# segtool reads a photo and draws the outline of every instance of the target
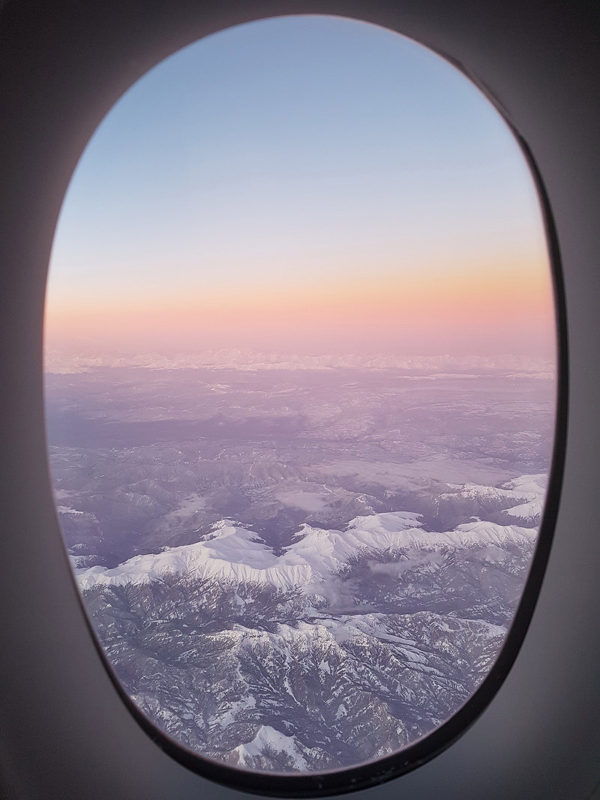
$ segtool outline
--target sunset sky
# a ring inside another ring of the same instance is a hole
[[[554,356],[554,323],[550,272],[537,196],[525,162],[511,133],[489,102],[456,69],[421,46],[382,28],[332,17],[288,17],[243,25],[199,41],[156,66],[119,101],[98,129],[79,163],[63,206],[51,259],[46,322],[46,347],[74,352],[192,351],[234,347],[314,353],[345,352]]]

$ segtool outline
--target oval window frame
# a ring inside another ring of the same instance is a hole
[[[334,770],[301,774],[250,771],[226,765],[189,749],[158,728],[136,705],[122,686],[96,634],[69,563],[69,569],[87,628],[103,665],[119,696],[138,724],[163,751],[189,770],[222,785],[254,794],[276,797],[317,797],[341,794],[378,785],[410,772],[439,755],[468,730],[488,706],[506,679],[524,641],[538,599],[550,553],[559,507],[566,455],[568,408],[568,347],[566,302],[558,237],[549,199],[532,151],[503,106],[488,88],[452,56],[387,25],[386,30],[394,32],[427,49],[456,69],[491,103],[514,137],[527,166],[538,197],[550,268],[556,331],[556,394],[553,447],[543,513],[527,578],[503,645],[487,675],[469,699],[447,720],[429,733],[401,750],[376,760]],[[141,72],[114,96],[73,161],[71,176],[85,152],[85,147],[101,123],[119,99],[144,75],[170,56],[207,36],[241,24],[278,17],[303,15],[336,17],[377,25],[369,19],[346,15],[296,11],[280,13],[232,14],[236,19],[217,24],[204,34],[190,38],[184,35],[181,41],[169,43],[165,51],[145,65]],[[64,557],[68,560],[66,549],[61,541]],[[62,194],[61,208],[68,188]],[[52,235],[53,242],[56,232],[56,223]],[[57,528],[61,530],[57,515]]]

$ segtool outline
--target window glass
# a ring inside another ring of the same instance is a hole
[[[130,89],[100,125],[77,168],[64,203],[54,243],[46,308],[45,389],[49,457],[58,516],[83,602],[109,663],[134,703],[160,730],[199,755],[245,770],[295,774],[344,769],[398,752],[452,718],[484,680],[500,652],[524,588],[543,511],[553,443],[556,383],[556,336],[550,265],[537,193],[526,162],[510,130],[488,100],[455,67],[411,40],[374,26],[342,18],[301,16],[263,20],[229,29],[195,43],[160,64]]]

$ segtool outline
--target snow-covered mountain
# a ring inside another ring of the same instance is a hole
[[[471,483],[451,486],[451,491],[441,494],[437,500],[438,505],[446,501],[456,503],[458,499],[472,500],[477,504],[477,508],[496,512],[495,516],[500,517],[507,521],[515,521],[529,527],[539,524],[546,495],[547,477],[545,473],[521,476],[504,483],[499,487],[479,485]]]
[[[481,683],[498,653],[519,598],[535,544],[536,527],[501,523],[479,518],[444,531],[427,530],[419,514],[406,511],[357,516],[341,531],[302,525],[292,543],[279,555],[254,531],[224,519],[200,542],[133,557],[111,569],[99,566],[78,570],[78,580],[96,631],[122,683],[139,707],[163,730],[203,755],[246,769],[289,772],[331,769],[374,759],[402,748],[449,718]],[[498,488],[467,484],[451,488],[460,502],[476,498],[480,509],[501,507],[518,519],[523,505],[534,507],[543,497],[544,476],[522,476]]]
[[[298,588],[305,592],[309,586],[318,593],[318,587],[345,567],[352,558],[387,554],[391,558],[403,552],[436,551],[446,548],[525,546],[535,540],[535,530],[513,526],[504,526],[479,520],[459,525],[454,531],[438,532],[423,530],[416,514],[408,512],[391,512],[358,517],[351,521],[346,531],[324,530],[304,525],[297,541],[289,547],[283,555],[278,556],[252,532],[229,521],[220,522],[209,539],[190,545],[165,548],[161,553],[136,556],[113,569],[97,566],[78,571],[78,583],[84,591],[98,585],[133,585],[161,580],[168,575],[192,577],[199,580],[209,578],[232,583],[269,584],[282,591]]]

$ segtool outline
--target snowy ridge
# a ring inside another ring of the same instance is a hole
[[[525,475],[511,480],[498,487],[493,487],[470,483],[455,487],[458,491],[442,495],[442,497],[451,497],[457,495],[466,498],[470,497],[482,500],[504,499],[508,501],[514,501],[514,505],[504,509],[504,514],[518,521],[530,523],[538,520],[541,516],[546,495],[547,473]]]
[[[278,753],[283,753],[291,758],[295,770],[302,771],[310,770],[304,753],[311,753],[311,748],[301,748],[294,736],[287,736],[269,725],[261,725],[253,739],[249,742],[241,744],[232,751],[233,760],[236,765],[241,767],[252,766],[254,758],[268,756],[269,750]]]
[[[536,530],[511,525],[505,526],[479,520],[459,525],[453,531],[433,532],[423,530],[417,514],[405,512],[389,512],[353,518],[345,532],[302,526],[302,537],[281,556],[277,556],[249,530],[228,521],[220,522],[211,539],[189,545],[165,548],[161,553],[136,556],[113,568],[96,566],[78,571],[77,578],[82,591],[101,585],[118,586],[128,584],[142,584],[160,580],[170,574],[193,577],[197,579],[210,578],[237,583],[270,584],[280,590],[300,589],[324,583],[331,575],[340,571],[352,557],[364,553],[391,552],[403,550],[429,550],[444,547],[503,546],[510,542],[524,546],[535,540]]]

